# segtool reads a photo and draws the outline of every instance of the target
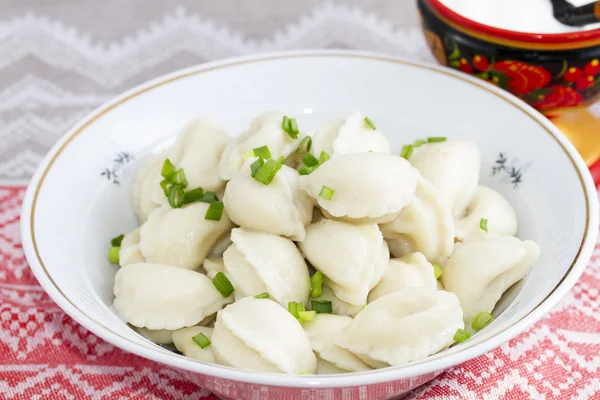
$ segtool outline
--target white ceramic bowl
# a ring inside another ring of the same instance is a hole
[[[447,368],[483,354],[524,331],[553,307],[576,282],[591,255],[598,229],[598,207],[595,187],[583,161],[565,137],[547,120],[523,102],[487,83],[443,68],[384,56],[350,52],[309,51],[255,56],[202,65],[161,77],[128,91],[88,115],[56,144],[39,167],[25,196],[22,214],[22,237],[24,249],[35,276],[57,304],[83,326],[114,345],[148,359],[167,364],[191,380],[225,398],[239,399],[324,398],[390,398],[423,384]],[[292,376],[250,372],[206,364],[173,353],[146,340],[123,323],[111,308],[113,277],[117,269],[107,261],[108,239],[137,225],[129,200],[129,186],[141,160],[172,142],[173,135],[198,113],[212,114],[233,135],[237,135],[256,114],[269,109],[282,109],[297,117],[303,129],[359,109],[371,118],[388,137],[396,150],[416,138],[439,135],[475,140],[483,156],[481,182],[503,193],[515,207],[520,223],[519,238],[535,240],[541,247],[541,257],[528,276],[508,292],[495,310],[496,320],[466,342],[421,361],[404,366],[359,373],[330,376]]]

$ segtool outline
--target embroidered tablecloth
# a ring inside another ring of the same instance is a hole
[[[19,220],[20,206],[27,181],[50,146],[82,116],[107,99],[134,85],[167,72],[210,60],[251,53],[304,48],[351,48],[388,53],[425,61],[433,61],[421,34],[414,0],[356,0],[334,3],[317,0],[187,1],[134,0],[115,2],[60,0],[4,0],[0,6],[0,399],[201,399],[214,397],[163,366],[119,350],[90,333],[62,312],[44,292],[29,269],[20,244]],[[434,381],[408,395],[406,399],[600,399],[600,246],[579,282],[558,307],[528,331],[494,351],[443,373]]]

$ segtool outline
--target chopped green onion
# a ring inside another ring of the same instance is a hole
[[[417,148],[426,143],[426,141],[422,139],[417,139],[417,141],[416,139],[413,145],[415,149],[416,148]]]
[[[294,302],[289,302],[288,305],[288,310],[292,315],[298,319],[300,318],[300,312],[306,311],[305,310],[304,305],[300,303]]]
[[[169,187],[168,196],[168,201],[171,207],[174,208],[179,208],[183,205],[184,197],[184,192],[182,188],[178,185],[174,184]]]
[[[172,183],[181,186],[181,188],[186,188],[188,184],[185,174],[184,170],[181,168],[174,172],[170,179]]]
[[[443,142],[444,142],[448,139],[445,137],[428,137],[427,140],[428,143]]]
[[[270,298],[270,294],[267,292],[265,292],[254,296],[254,298],[259,299],[268,299]]]
[[[321,271],[317,271],[311,278],[310,280],[311,284],[311,297],[313,298],[317,298],[322,294],[323,276],[323,275]]]
[[[316,317],[316,311],[299,311],[298,314],[299,314],[299,318],[301,321],[302,322],[311,322],[315,321]]]
[[[335,192],[334,190],[326,186],[322,186],[319,196],[325,199],[326,200],[331,200],[331,199]]]
[[[168,179],[163,179],[160,183],[161,188],[162,188],[165,195],[166,196],[168,197],[169,187],[171,183]]]
[[[264,165],[265,161],[264,159],[260,158],[259,157],[256,161],[251,164],[251,176],[254,177],[260,168]]]
[[[481,218],[480,221],[480,228],[487,233],[488,233],[488,228],[487,226],[488,220],[484,218]]]
[[[271,158],[271,154],[269,149],[267,145],[261,147],[253,149],[253,153],[255,157],[260,157],[265,159],[269,159]]]
[[[311,300],[311,309],[315,311],[317,312],[315,313],[327,313],[331,314],[332,312],[332,302],[330,301],[322,300],[324,301]]]
[[[408,160],[411,155],[412,155],[414,147],[410,144],[408,145],[404,145],[401,150],[400,157],[401,157]]]
[[[277,172],[281,169],[282,165],[271,159],[265,162],[259,169],[254,176],[256,180],[266,185],[270,184]]]
[[[376,130],[376,126],[375,125],[370,118],[366,117],[365,116],[364,120],[367,125],[374,130]]]
[[[312,138],[309,136],[305,136],[307,137],[304,137],[295,151],[296,154],[303,154],[311,150],[312,144]]]
[[[316,166],[319,165],[319,161],[316,157],[311,154],[307,154],[307,155],[303,157],[302,161],[305,166],[310,167]]]
[[[367,308],[367,304],[364,304],[361,308],[362,311],[366,306]]]
[[[198,188],[188,191],[185,192],[184,195],[183,205],[185,205],[200,201],[201,201],[204,195],[202,187],[198,187]]]
[[[163,164],[161,172],[161,175],[165,178],[169,180],[172,175],[175,171],[175,167],[174,166],[169,159],[166,159]]]
[[[120,260],[119,261],[119,257],[120,247],[116,246],[112,246],[114,247],[110,247],[109,252],[109,260],[111,264],[118,264]]]
[[[255,156],[254,151],[247,151],[243,153],[243,156],[245,159],[254,157]]]
[[[285,160],[286,159],[282,156],[281,156],[277,159],[277,163],[279,164],[283,164]]]
[[[324,151],[322,151],[319,156],[319,164],[322,164],[330,159],[330,158],[329,154]]]
[[[203,349],[204,349],[210,345],[211,343],[210,339],[203,334],[204,333],[200,333],[192,337],[192,339],[197,345]]]
[[[214,286],[221,294],[225,298],[229,297],[232,294],[234,290],[233,286],[229,280],[223,272],[218,272],[212,280]]]
[[[469,332],[459,328],[455,333],[453,340],[459,343],[462,343],[466,341],[471,337],[471,333]]]
[[[436,280],[440,278],[442,274],[443,271],[440,266],[434,263],[435,264],[432,264],[434,271],[434,275],[436,279]]]
[[[477,314],[473,320],[471,325],[474,330],[478,331],[482,329],[487,325],[492,322],[493,318],[493,317],[490,313],[486,312],[481,312]]]
[[[200,200],[201,202],[208,203],[212,203],[216,201],[219,201],[218,197],[216,193],[212,191],[209,191],[205,193]]]
[[[124,234],[122,234],[118,236],[111,239],[111,246],[115,247],[119,247],[121,244],[124,237]]]
[[[223,202],[219,201],[215,201],[211,203],[210,204],[205,215],[205,220],[221,221],[220,220],[221,218],[224,210],[224,206]]]
[[[282,125],[282,129],[287,132],[290,130],[290,120],[288,116],[283,116]]]
[[[299,174],[302,175],[310,175],[313,171],[317,169],[317,166],[313,166],[315,167],[304,167],[299,170]]]
[[[297,122],[296,122],[295,118],[290,118],[286,116],[283,117],[282,125],[282,129],[293,139],[297,139],[299,131],[298,130]]]

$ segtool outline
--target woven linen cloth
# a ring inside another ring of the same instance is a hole
[[[20,207],[28,179],[52,144],[83,115],[125,89],[172,70],[215,59],[260,52],[307,48],[351,48],[391,54],[424,61],[433,61],[421,34],[414,0],[347,1],[334,3],[317,0],[187,1],[131,0],[125,2],[57,0],[0,0],[0,399],[210,399],[216,398],[162,365],[126,353],[96,337],[63,313],[38,284],[28,266],[20,244],[19,219]],[[529,330],[494,351],[445,372],[435,380],[409,394],[405,399],[600,399],[600,247],[596,248],[590,263],[576,286],[556,308]]]

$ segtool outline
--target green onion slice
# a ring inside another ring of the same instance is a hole
[[[323,276],[323,275],[321,271],[317,271],[311,278],[310,280],[311,284],[311,297],[313,298],[317,298],[322,294]]]
[[[178,185],[182,188],[186,188],[188,184],[184,170],[181,168],[176,171],[173,174],[170,179],[172,183]]]
[[[319,161],[316,157],[311,154],[307,154],[307,155],[303,157],[302,161],[305,166],[308,167],[312,167],[317,166],[319,165]]]
[[[311,309],[315,311],[317,312],[315,313],[326,313],[331,314],[332,312],[332,303],[333,302],[324,300],[322,301],[315,300],[311,300]]]
[[[198,188],[188,191],[185,192],[184,195],[183,205],[185,205],[200,201],[201,201],[204,195],[204,193],[202,187],[198,187]]]
[[[488,228],[487,226],[488,220],[484,218],[481,218],[480,221],[480,228],[487,233],[488,233]]]
[[[160,185],[163,190],[165,196],[168,197],[169,189],[171,182],[167,179],[163,179],[160,183]]]
[[[264,165],[265,161],[263,158],[258,158],[256,161],[251,164],[251,176],[254,177],[260,168]]]
[[[326,186],[322,186],[319,196],[325,199],[326,200],[331,200],[335,192],[334,190]]]
[[[295,139],[296,139],[298,135],[299,131],[297,124],[297,122],[295,118],[291,118],[290,121],[290,129],[293,135],[296,135],[291,137]]]
[[[269,159],[271,158],[271,154],[269,149],[267,145],[261,147],[253,149],[253,153],[255,157],[260,157],[265,159]]]
[[[453,340],[459,343],[462,343],[466,341],[471,337],[471,333],[469,332],[459,328],[455,333]]]
[[[220,221],[221,218],[224,210],[224,203],[220,201],[215,201],[211,203],[210,204],[205,215],[205,220]]]
[[[166,179],[170,180],[170,178],[173,174],[175,172],[175,168],[174,166],[169,159],[166,159],[163,164],[161,172],[161,175]]]
[[[277,159],[277,163],[279,164],[283,164],[285,160],[286,159],[282,156],[281,156]]]
[[[256,180],[266,185],[270,184],[276,174],[281,168],[282,164],[277,163],[277,161],[270,159],[263,164],[258,170],[254,176]]]
[[[428,143],[444,142],[448,140],[447,139],[446,137],[428,137],[427,140]]]
[[[119,247],[121,244],[124,237],[124,234],[121,234],[111,239],[111,246],[114,247]]]
[[[304,137],[295,151],[296,154],[303,154],[309,152],[312,146],[312,138],[309,136],[305,136],[307,137]]]
[[[305,310],[304,305],[300,303],[294,302],[289,302],[288,305],[288,310],[295,318],[299,319],[300,317],[300,312],[304,312]]]
[[[434,271],[434,275],[436,279],[436,280],[440,278],[443,272],[443,271],[440,266],[434,263],[435,264],[432,264]]]
[[[283,118],[282,125],[282,129],[293,139],[297,139],[298,135],[299,130],[298,132],[297,122],[296,122],[295,118],[289,118],[288,116],[284,116]]]
[[[412,155],[414,147],[410,144],[408,145],[404,145],[401,150],[400,157],[401,157],[408,160],[411,155]]]
[[[251,158],[255,156],[254,151],[247,151],[243,153],[243,155],[244,159]]]
[[[232,294],[234,290],[233,286],[229,280],[223,272],[218,272],[212,280],[214,286],[221,294],[225,298],[229,297]]]
[[[201,202],[208,203],[212,203],[216,201],[219,201],[219,199],[216,193],[212,191],[209,191],[205,193],[200,200]]]
[[[270,298],[270,294],[267,292],[263,292],[265,293],[258,294],[254,296],[254,298],[259,299],[268,299]]]
[[[471,325],[474,330],[478,331],[482,329],[490,323],[492,322],[493,318],[493,317],[490,313],[486,312],[481,312],[477,314],[473,320]]]
[[[313,171],[317,169],[317,166],[313,166],[315,167],[304,167],[302,168],[298,171],[300,175],[310,175]]]
[[[118,264],[120,260],[119,261],[119,257],[120,247],[116,246],[112,246],[114,247],[110,247],[109,252],[109,260],[111,264]]]
[[[330,159],[330,155],[324,151],[322,151],[319,156],[319,164],[322,164]]]
[[[416,141],[415,139],[414,145],[413,143],[414,148],[418,148],[424,144],[426,143],[426,141],[422,139],[417,139]]]
[[[301,321],[302,322],[311,322],[315,321],[316,317],[316,311],[299,311],[298,314],[299,314],[299,318]]]
[[[376,130],[376,126],[375,125],[371,119],[367,117],[365,117],[364,120],[367,125],[374,130]]]
[[[184,192],[182,188],[178,185],[174,184],[169,187],[168,196],[168,201],[171,207],[174,208],[179,208],[183,205],[184,197]]]
[[[210,339],[203,334],[204,333],[200,333],[192,337],[192,340],[199,346],[203,349],[204,349],[210,345],[211,343]]]

